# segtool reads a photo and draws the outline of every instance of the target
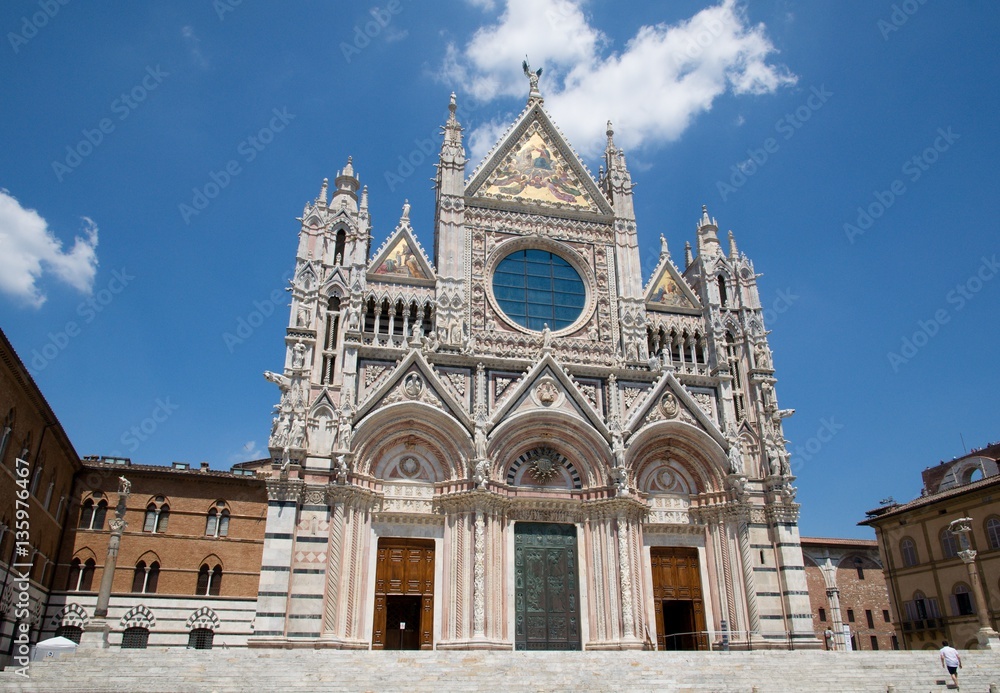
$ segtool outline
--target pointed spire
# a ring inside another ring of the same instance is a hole
[[[670,260],[670,255],[667,241],[663,233],[660,236],[661,247],[660,256],[661,261],[665,259]]]
[[[690,267],[693,263],[693,256],[690,242],[685,242],[685,270]]]
[[[699,253],[704,248],[708,252],[721,252],[717,235],[718,227],[715,219],[709,216],[706,205],[702,205],[702,215],[697,225]]]
[[[729,255],[730,259],[735,261],[738,257],[738,251],[733,232],[730,230],[728,231],[729,249]]]
[[[339,171],[334,183],[335,189],[329,206],[335,209],[339,209],[349,206],[356,211],[357,195],[357,191],[359,186],[359,182],[355,175],[352,157],[349,156],[345,168]]]
[[[316,203],[322,206],[327,206],[328,200],[328,179],[324,178],[322,182],[321,188],[319,194],[316,199]]]
[[[613,127],[612,121],[609,119],[607,122],[607,127],[606,131],[607,141],[606,151],[615,151],[615,147],[613,139],[614,132]]]
[[[368,189],[366,184],[362,190],[360,205],[360,209],[364,211],[368,211]]]

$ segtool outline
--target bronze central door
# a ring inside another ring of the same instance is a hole
[[[577,528],[573,525],[517,522],[515,526],[515,644],[516,650],[581,650],[579,622],[579,605],[577,567]]]
[[[378,543],[372,649],[433,649],[434,541],[425,539],[380,538]]]

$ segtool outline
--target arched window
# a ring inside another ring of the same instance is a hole
[[[336,234],[335,241],[335,245],[334,260],[337,265],[343,264],[344,260],[345,247],[346,243],[346,234],[344,229],[339,229]]]
[[[216,565],[211,570],[207,563],[202,565],[199,571],[196,594],[202,596],[216,596],[220,595],[222,576],[222,570],[220,565]]]
[[[163,533],[166,531],[169,517],[169,508],[163,496],[156,496],[154,500],[147,505],[143,530],[144,532],[159,533]]]
[[[218,501],[214,507],[209,511],[206,523],[206,536],[219,537],[224,537],[228,535],[228,531],[230,516],[229,512],[224,501]]]
[[[1000,549],[1000,519],[994,516],[987,519],[985,526],[988,542],[991,549]]]
[[[13,432],[15,413],[12,407],[6,416],[0,432],[0,463],[3,463],[5,455],[11,439]]]
[[[94,559],[88,558],[84,563],[78,558],[74,558],[71,563],[67,581],[67,591],[91,591],[92,585],[93,575],[96,565]]]
[[[742,380],[739,362],[739,351],[733,333],[727,332],[725,337],[727,353],[733,385],[733,396],[736,419],[739,420],[743,419],[745,415],[745,410],[742,385]]]
[[[952,610],[954,616],[960,616],[973,615],[975,611],[969,588],[965,583],[957,583],[954,587],[950,598]]]
[[[30,494],[37,496],[38,489],[40,485],[42,475],[44,470],[44,466],[40,455],[36,461],[32,475],[30,485]]]
[[[122,634],[121,649],[146,649],[148,644],[149,630],[144,627],[135,626],[126,629]]]
[[[145,561],[139,561],[135,566],[131,591],[134,593],[142,593],[145,591],[145,587],[147,572],[147,567]]]
[[[79,626],[63,625],[58,628],[55,633],[55,637],[64,637],[71,640],[79,645],[82,638],[83,628]]]
[[[718,275],[718,287],[720,299],[720,304],[723,308],[728,306],[728,301],[726,285],[725,279],[722,275]]]
[[[195,649],[212,649],[214,633],[211,629],[205,628],[199,628],[191,630],[189,634],[188,648]]]
[[[93,530],[101,530],[103,527],[107,509],[107,501],[103,499],[96,503],[94,499],[90,498],[85,501],[81,507],[81,513],[80,517],[79,528]]]
[[[952,558],[957,556],[958,550],[958,542],[956,537],[947,527],[940,532],[940,541],[944,558]]]
[[[919,562],[915,544],[911,538],[907,537],[900,542],[900,551],[904,565],[908,567],[916,566]]]

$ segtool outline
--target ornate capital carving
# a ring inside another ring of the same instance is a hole
[[[304,488],[306,483],[300,479],[272,478],[265,481],[268,496],[268,500],[274,501],[291,502],[301,502]]]

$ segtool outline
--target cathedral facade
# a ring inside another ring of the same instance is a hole
[[[527,106],[477,169],[470,170],[452,95],[437,167],[432,255],[418,242],[405,202],[396,230],[373,252],[367,188],[362,189],[351,159],[302,214],[283,370],[264,373],[280,390],[269,444],[268,512],[253,645],[391,649],[705,649],[722,643],[816,647],[782,421],[791,411],[777,407],[774,373],[752,264],[729,236],[724,247],[715,222],[702,207],[694,252],[687,246],[682,271],[662,241],[659,263],[646,283],[641,275],[631,176],[609,122],[603,166],[595,179],[549,117],[533,78]]]

